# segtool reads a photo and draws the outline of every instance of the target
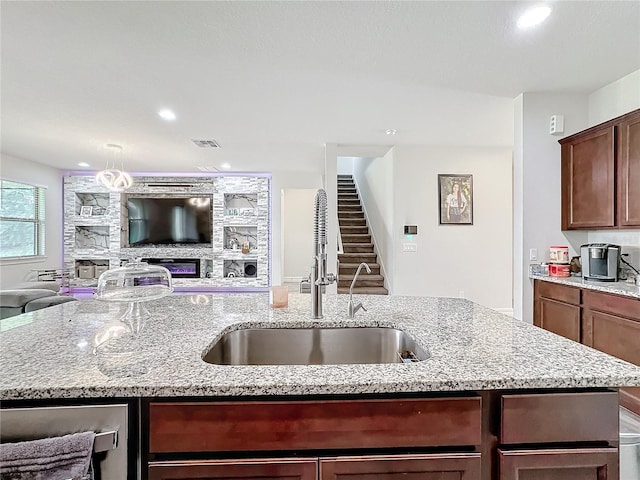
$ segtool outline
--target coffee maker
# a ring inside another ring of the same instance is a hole
[[[583,279],[612,282],[618,281],[618,272],[620,260],[621,247],[617,245],[602,243],[586,244],[581,246],[581,263]]]

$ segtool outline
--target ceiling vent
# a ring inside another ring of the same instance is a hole
[[[163,182],[161,183],[146,183],[145,185],[148,187],[162,187],[183,188],[192,188],[196,186],[197,185],[186,183],[177,183]]]
[[[218,172],[221,171],[217,168],[213,166],[197,166],[197,169],[204,172]]]
[[[195,144],[197,146],[201,148],[221,148],[220,144],[214,140],[200,140],[192,139],[192,140]]]

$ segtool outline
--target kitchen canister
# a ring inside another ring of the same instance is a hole
[[[569,255],[569,250],[568,246],[550,246],[549,253],[550,263],[565,264],[570,264]]]
[[[549,276],[558,277],[570,277],[570,265],[566,264],[549,264],[548,269],[549,267]]]

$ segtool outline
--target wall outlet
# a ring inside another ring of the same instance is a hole
[[[530,261],[534,261],[538,260],[538,254],[537,249],[533,248],[531,250],[530,248],[530,253],[529,257]]]
[[[403,243],[403,252],[409,252],[416,253],[417,251],[417,244],[415,243]]]

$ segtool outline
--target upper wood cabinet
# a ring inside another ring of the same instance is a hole
[[[640,108],[625,115],[560,140],[561,147],[562,203],[562,230],[585,229],[631,228],[640,226]]]

